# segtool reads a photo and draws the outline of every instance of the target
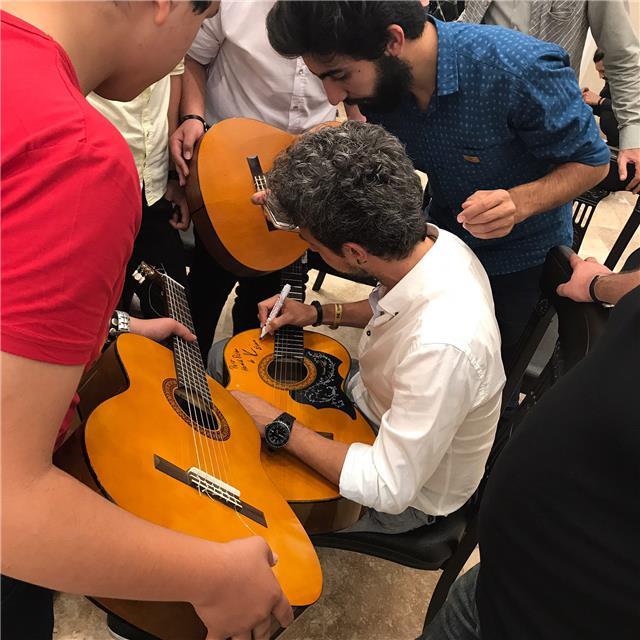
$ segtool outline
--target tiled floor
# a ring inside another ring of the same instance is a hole
[[[438,577],[438,572],[422,572],[406,568],[384,561],[343,551],[320,549],[319,554],[324,571],[325,585],[323,594],[319,602],[305,612],[281,637],[285,640],[407,640],[415,637],[421,628],[428,600]],[[56,626],[55,639],[60,640],[105,640],[109,638],[104,625],[104,614],[80,596],[62,594],[56,600]],[[581,256],[591,255],[603,261],[628,217],[635,200],[629,193],[613,194],[600,204],[583,244]],[[370,288],[328,275],[317,298],[321,300],[355,300],[366,296]],[[355,329],[341,329],[338,333],[325,330],[340,339],[352,353],[356,352],[359,331]],[[230,315],[228,304],[217,337],[230,335]],[[636,233],[622,260],[634,249],[640,247],[640,231]],[[477,562],[477,554],[469,564]],[[312,272],[310,282],[316,276]]]

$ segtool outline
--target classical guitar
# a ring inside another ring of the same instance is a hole
[[[196,146],[187,187],[187,196],[192,217],[198,233],[209,253],[226,269],[240,276],[260,275],[280,269],[292,263],[306,251],[306,244],[285,223],[265,214],[264,208],[251,204],[251,197],[256,191],[264,189],[266,185],[264,173],[270,169],[275,157],[295,140],[296,136],[256,120],[241,118],[230,118],[213,125]],[[338,122],[330,122],[320,126],[337,126]]]
[[[343,386],[352,362],[345,347],[335,340],[322,334],[287,325],[260,341],[260,330],[249,330],[232,337],[226,346],[224,354],[226,374],[228,378],[227,389],[236,389],[255,394],[294,416],[306,426],[320,432],[323,436],[347,443],[359,442],[371,444],[375,437],[369,424],[345,394]],[[359,518],[361,506],[341,497],[337,487],[306,465],[285,451],[271,452],[263,445],[261,457],[263,468],[293,508],[309,533],[319,533],[338,530],[350,525]],[[282,281],[291,285],[290,299],[303,301],[307,267],[301,259],[282,272]]]
[[[148,339],[125,333],[107,350],[79,390],[81,399],[80,410],[85,423],[60,450],[56,463],[128,511],[161,526],[209,540],[223,542],[253,535],[263,536],[279,559],[274,571],[292,606],[306,606],[318,599],[323,584],[319,560],[300,522],[264,471],[260,461],[260,437],[251,418],[231,394],[206,375],[197,346],[174,336],[172,351]],[[206,630],[191,605],[184,603],[155,603],[100,599],[99,605],[162,640],[202,640]],[[161,281],[169,315],[193,329],[184,287],[142,263],[135,277],[140,281],[148,277]],[[116,393],[104,402],[100,396]]]

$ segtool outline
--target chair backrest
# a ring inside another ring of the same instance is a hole
[[[609,191],[595,188],[582,194],[573,200],[573,222],[574,238],[572,247],[574,251],[578,251],[581,245],[589,225],[593,217],[596,207],[605,197],[609,195]]]
[[[597,303],[577,303],[556,293],[557,286],[568,281],[571,277],[572,271],[569,261],[573,251],[567,247],[555,247],[549,253],[546,260],[541,285],[543,292],[550,301],[558,315],[558,326],[560,350],[563,364],[563,373],[565,373],[585,356],[591,349],[604,330],[610,312]]]

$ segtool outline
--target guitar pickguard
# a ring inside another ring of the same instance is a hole
[[[333,408],[342,411],[354,420],[356,419],[356,412],[353,404],[342,389],[343,379],[338,370],[341,361],[333,355],[305,348],[305,358],[310,359],[316,369],[315,380],[307,388],[289,391],[291,396],[296,402],[312,405],[317,408]]]

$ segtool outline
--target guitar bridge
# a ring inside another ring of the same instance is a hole
[[[239,491],[233,487],[196,467],[191,467],[186,471],[157,455],[154,455],[154,467],[159,471],[199,492],[200,494],[217,501],[259,524],[265,527],[268,526],[263,512],[242,500]]]
[[[240,498],[240,492],[235,488],[207,473],[196,467],[191,467],[186,472],[192,484],[201,492],[234,508],[241,509],[242,505]]]

